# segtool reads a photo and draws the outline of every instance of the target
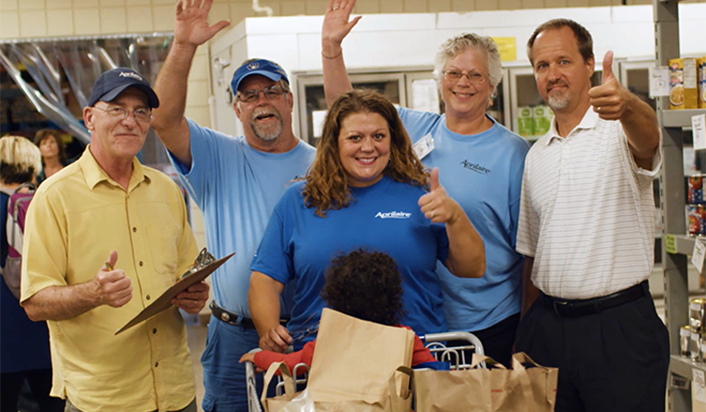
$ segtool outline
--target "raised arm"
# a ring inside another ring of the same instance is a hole
[[[280,324],[280,296],[284,288],[284,284],[260,272],[253,271],[251,277],[248,299],[251,316],[260,337],[260,341],[259,345],[262,349],[277,352],[284,352],[292,341],[292,339],[287,329]]]
[[[107,305],[114,307],[120,307],[129,302],[132,297],[132,288],[130,279],[119,269],[112,269],[117,262],[117,251],[112,251],[104,267],[102,266],[93,280],[81,284],[62,286],[52,286],[41,290],[21,303],[29,318],[34,321],[42,321],[46,320],[57,321],[74,318],[98,306]]]
[[[329,0],[324,19],[322,30],[322,63],[324,88],[327,105],[331,105],[337,97],[353,88],[348,76],[343,58],[342,41],[361,18],[360,15],[349,22],[351,12],[355,4],[355,0]]]
[[[603,61],[603,75],[602,84],[589,89],[589,95],[591,104],[600,117],[605,120],[619,120],[627,137],[631,152],[638,166],[649,170],[653,168],[652,160],[659,146],[659,129],[656,114],[650,106],[621,85],[617,80],[612,71],[613,52],[608,50]]]
[[[174,38],[171,49],[164,64],[160,70],[154,88],[160,100],[160,107],[154,110],[151,125],[167,148],[184,165],[190,166],[192,159],[190,149],[190,132],[184,115],[185,111],[188,76],[197,48],[209,40],[219,31],[229,25],[229,21],[222,20],[210,27],[207,21],[208,14],[213,0],[196,1],[186,0],[179,0],[176,5],[176,14],[174,34]]]
[[[449,197],[444,189],[439,183],[438,168],[433,168],[431,175],[430,192],[422,196],[419,200],[419,206],[426,217],[435,223],[445,223],[447,235],[449,240],[449,249],[448,258],[444,263],[451,273],[458,277],[471,278],[481,278],[485,271],[485,254],[483,241],[458,203]]]

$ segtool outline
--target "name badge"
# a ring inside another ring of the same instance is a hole
[[[434,142],[431,134],[427,134],[415,143],[413,145],[413,149],[420,160],[427,156],[430,152],[434,150]]]

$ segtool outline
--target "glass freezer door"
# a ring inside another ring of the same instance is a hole
[[[322,134],[323,123],[327,109],[324,92],[322,75],[297,75],[296,80],[298,93],[297,97],[298,103],[301,138],[314,146]],[[403,105],[406,101],[404,75],[399,73],[353,74],[348,74],[354,88],[365,88],[377,90],[389,98],[393,103]]]

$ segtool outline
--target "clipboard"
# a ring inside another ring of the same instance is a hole
[[[151,304],[145,308],[136,316],[125,325],[115,332],[116,335],[146,320],[171,307],[171,301],[175,296],[189,287],[197,283],[202,281],[234,255],[234,252],[218,260],[213,260],[209,263],[203,266],[199,265],[199,259],[206,253],[204,249],[199,256],[193,268],[182,276],[174,285],[169,288]]]

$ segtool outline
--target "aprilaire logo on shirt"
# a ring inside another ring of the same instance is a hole
[[[491,170],[484,167],[479,164],[475,164],[468,161],[469,160],[465,160],[460,163],[464,168],[465,168],[480,174],[488,174],[492,171]]]
[[[386,219],[408,219],[411,217],[411,213],[403,212],[393,211],[391,212],[378,212],[375,216],[375,218]]]

